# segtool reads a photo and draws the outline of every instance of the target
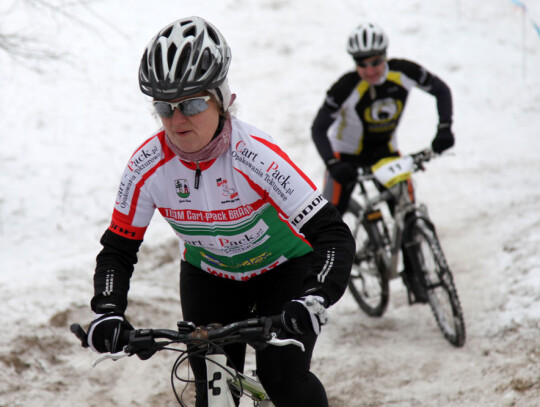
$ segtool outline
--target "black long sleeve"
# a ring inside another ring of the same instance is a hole
[[[439,78],[433,74],[430,86],[428,92],[436,97],[437,103],[437,107],[439,118],[439,123],[452,123],[453,107],[453,103],[452,98],[451,91],[447,84]]]
[[[109,230],[107,230],[102,237],[100,241],[103,247],[96,259],[96,268],[94,276],[94,296],[91,301],[91,308],[96,312],[103,312],[104,308],[108,311],[124,312],[127,307],[127,296],[130,285],[130,279],[134,270],[134,266],[137,262],[137,253],[143,240],[133,240],[117,235]]]
[[[314,260],[312,264],[312,272],[305,283],[306,293],[321,294],[331,305],[338,301],[347,288],[355,251],[355,243],[349,228],[342,220],[340,215],[333,205],[328,203],[300,229],[313,248],[314,252]]]
[[[329,110],[323,105],[318,112],[313,122],[311,129],[313,141],[321,157],[325,163],[334,157],[334,153],[327,135],[327,132],[329,128],[334,121]]]

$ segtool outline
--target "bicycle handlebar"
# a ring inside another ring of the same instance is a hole
[[[414,164],[414,172],[426,169],[423,166],[424,163],[429,161],[435,157],[436,155],[431,148],[427,148],[418,152],[407,155],[400,158],[412,157]],[[357,181],[361,182],[375,179],[375,176],[372,171],[372,167],[359,167],[358,172]]]
[[[433,148],[427,148],[425,149],[420,151],[416,153],[410,154],[410,155],[413,159],[417,168],[417,170],[422,170],[424,169],[422,164],[429,161],[437,156],[441,155],[440,154],[436,154],[432,149]]]
[[[180,343],[188,345],[221,344],[257,342],[278,346],[294,345],[300,347],[304,352],[304,347],[302,343],[293,339],[278,339],[275,331],[282,327],[280,314],[275,316],[254,318],[236,322],[223,326],[218,324],[196,327],[193,323],[185,321],[178,321],[178,330],[164,329],[139,329],[130,331],[128,343],[121,352],[110,354],[105,354],[93,362],[93,366],[106,359],[116,360],[126,356],[138,355],[142,358],[148,358],[158,351],[173,343]],[[83,347],[88,347],[87,334],[79,324],[75,323],[69,327],[80,341]],[[156,342],[156,339],[167,339],[163,342]]]

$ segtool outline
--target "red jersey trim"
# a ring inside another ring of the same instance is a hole
[[[129,239],[136,240],[143,240],[145,232],[147,228],[136,227],[128,224],[126,224],[116,218],[113,213],[113,218],[108,229],[112,232],[120,236],[125,237]]]
[[[310,178],[305,175],[303,171],[293,162],[291,160],[286,153],[282,150],[277,145],[272,143],[265,139],[256,136],[250,135],[254,139],[258,141],[273,151],[283,159],[296,170],[299,175],[308,183],[313,190],[316,190],[317,188]]]
[[[165,132],[163,131],[156,135],[161,145],[164,156],[158,163],[143,175],[137,183],[135,187],[130,206],[130,212],[126,215],[115,209],[113,213],[113,218],[119,223],[126,225],[131,225],[134,218],[141,189],[145,183],[158,169],[176,156],[174,152],[168,147],[165,141]],[[152,137],[140,147],[131,157],[135,156],[140,149],[149,142],[155,138]]]
[[[203,162],[199,162],[199,170],[204,171],[211,167],[217,159],[213,159],[213,160]],[[180,159],[180,162],[187,168],[195,171],[197,169],[197,165],[195,162],[191,162],[185,161]]]
[[[264,205],[266,200],[260,199],[251,204],[248,204],[234,208],[211,211],[204,211],[193,209],[174,210],[169,208],[158,208],[161,215],[167,219],[171,219],[179,221],[190,221],[210,223],[217,222],[224,222],[235,221],[249,216]]]

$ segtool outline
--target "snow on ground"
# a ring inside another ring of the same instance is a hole
[[[371,319],[361,313],[348,293],[333,307],[331,324],[323,330],[312,365],[326,386],[332,406],[538,406],[540,398],[540,161],[536,155],[540,148],[540,39],[529,20],[540,21],[540,7],[529,0],[527,18],[511,1],[471,2],[456,0],[351,1],[229,0],[214,2],[176,0],[144,1],[97,1],[78,6],[63,0],[54,0],[67,15],[22,2],[0,5],[2,29],[30,36],[63,56],[59,61],[38,60],[22,62],[0,53],[1,162],[0,181],[0,295],[2,299],[0,354],[0,406],[33,406],[174,405],[168,379],[172,355],[159,355],[144,363],[135,358],[90,368],[95,355],[78,347],[67,326],[74,321],[89,322],[93,267],[99,238],[108,224],[121,171],[134,148],[157,128],[149,103],[137,89],[137,68],[143,48],[158,29],[177,17],[200,14],[221,28],[233,50],[230,84],[238,96],[238,116],[269,132],[320,186],[323,166],[310,140],[309,127],[329,85],[352,64],[343,47],[349,31],[364,17],[381,23],[390,35],[389,55],[416,60],[445,80],[452,88],[455,104],[454,129],[458,143],[451,153],[429,164],[428,171],[416,176],[417,194],[428,206],[454,274],[464,310],[468,337],[464,348],[454,349],[441,336],[427,306],[407,306],[403,285],[394,280],[390,307],[381,319]],[[144,243],[132,285],[129,317],[136,326],[172,326],[181,316],[179,309],[177,244],[167,226],[157,215]],[[401,151],[412,152],[427,146],[433,136],[436,123],[434,100],[420,91],[413,91],[400,131]]]

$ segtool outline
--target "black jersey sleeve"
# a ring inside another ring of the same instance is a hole
[[[435,97],[437,101],[437,107],[439,118],[439,123],[452,123],[453,109],[453,102],[450,88],[447,85],[447,84],[438,77],[432,74],[430,83],[427,91]]]
[[[338,212],[332,204],[328,203],[300,229],[313,248],[314,252],[314,258],[310,272],[305,282],[305,294],[318,294],[323,296],[330,306],[338,301],[345,291],[348,283],[355,251],[355,243],[349,228],[343,221]]]
[[[393,59],[389,61],[390,69],[401,71],[408,77],[417,83],[417,86],[421,89],[433,95],[436,99],[439,118],[439,123],[452,123],[453,108],[452,97],[450,89],[444,81],[443,81],[437,76],[430,72],[420,65],[412,61],[401,59]]]
[[[102,313],[110,311],[119,312],[124,312],[127,307],[127,297],[130,285],[130,279],[134,270],[134,266],[137,262],[137,253],[143,240],[132,240],[118,235],[108,230],[103,235],[100,241],[103,247],[96,259],[96,267],[94,277],[94,296],[91,301],[91,309],[98,313]]]
[[[334,120],[327,108],[326,110],[324,104],[319,110],[314,120],[311,128],[313,141],[322,159],[326,163],[334,157],[334,153],[327,135],[327,132]]]
[[[312,124],[311,130],[314,143],[321,157],[325,163],[335,157],[327,134],[328,130],[336,118],[336,114],[343,103],[355,88],[360,80],[359,75],[355,72],[349,72],[344,75],[335,82],[327,92],[325,100],[323,104],[320,108]]]

